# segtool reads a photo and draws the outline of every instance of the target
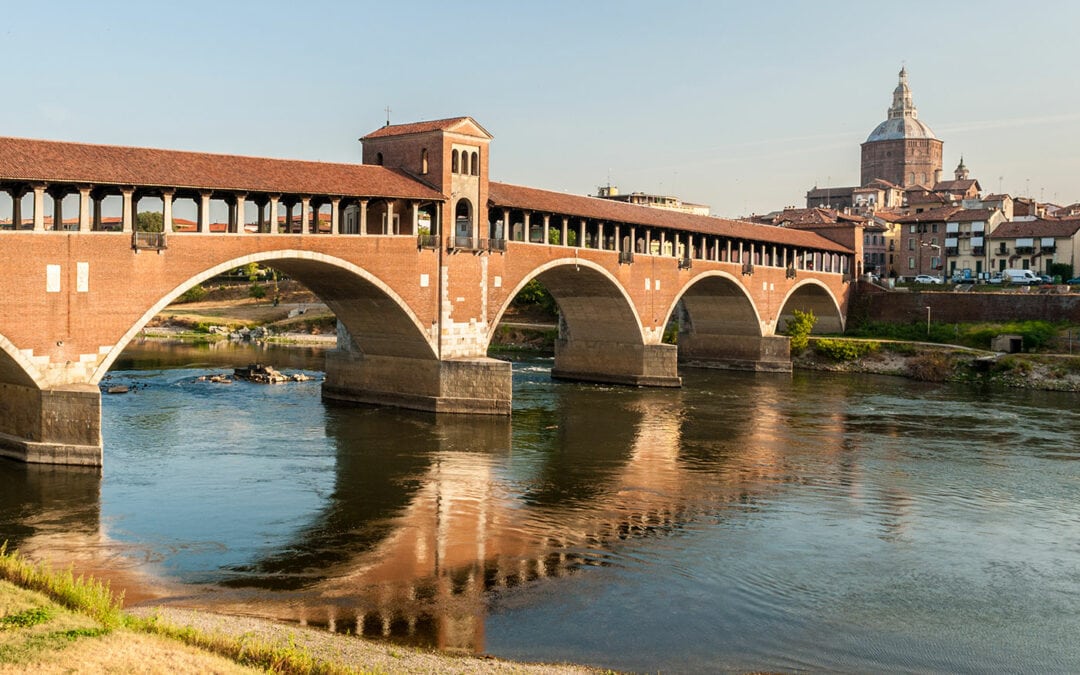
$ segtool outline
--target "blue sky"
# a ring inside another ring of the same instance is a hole
[[[6,64],[0,135],[331,161],[360,161],[359,137],[383,125],[387,105],[394,123],[470,114],[493,134],[492,179],[583,195],[610,181],[624,191],[660,192],[711,205],[715,214],[732,216],[803,204],[805,191],[815,185],[855,185],[859,178],[859,145],[884,117],[900,65],[906,64],[919,115],[944,142],[945,170],[949,174],[961,156],[987,192],[1006,191],[1064,204],[1080,201],[1080,93],[1075,28],[1080,22],[1080,2],[901,3],[831,2],[414,2],[14,2],[0,0],[0,63]]]

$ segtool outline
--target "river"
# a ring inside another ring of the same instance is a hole
[[[133,345],[115,365],[108,384],[127,383],[130,394],[103,396],[104,468],[101,472],[0,463],[0,536],[26,552],[105,577],[133,604],[156,603],[275,618],[384,640],[533,661],[570,661],[629,671],[778,671],[895,672],[1080,671],[1080,464],[1078,399],[1074,394],[988,390],[883,377],[796,373],[792,377],[686,369],[680,390],[652,390],[552,382],[545,358],[515,362],[512,419],[446,416],[322,403],[318,380],[277,385],[201,382],[198,377],[257,360],[320,377],[320,349],[174,346],[148,342]]]

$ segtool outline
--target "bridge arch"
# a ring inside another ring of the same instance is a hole
[[[0,383],[36,388],[42,385],[42,376],[38,368],[8,339],[0,334]]]
[[[682,288],[668,309],[666,316],[669,321],[681,304],[685,312],[685,317],[678,317],[684,322],[689,322],[690,332],[702,334],[742,335],[760,337],[764,334],[760,314],[749,292],[737,277],[727,272],[718,270],[698,274]]]
[[[387,356],[437,360],[437,349],[432,337],[405,302],[389,285],[362,268],[336,257],[312,251],[288,250],[267,251],[235,258],[216,264],[180,283],[146,311],[111,349],[92,374],[90,384],[98,384],[126,346],[150,320],[191,287],[229,270],[251,263],[265,263],[301,281],[333,310],[338,319],[347,329],[361,352]]]
[[[529,282],[535,279],[544,285],[556,300],[569,339],[640,345],[646,343],[641,320],[631,298],[617,278],[601,265],[580,258],[560,258],[536,267],[523,277],[508,295],[488,328],[487,343],[490,344],[499,323],[513,300]]]
[[[846,323],[844,313],[830,288],[817,279],[804,279],[793,285],[788,291],[777,317],[775,332],[783,330],[787,322],[794,318],[794,310],[812,311],[817,319],[813,333],[839,333],[844,331]]]

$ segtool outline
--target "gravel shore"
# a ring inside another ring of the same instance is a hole
[[[531,664],[511,662],[488,657],[447,654],[373,642],[364,639],[301,626],[289,625],[258,618],[229,616],[183,609],[159,607],[130,608],[129,613],[146,617],[156,616],[173,625],[190,627],[207,634],[220,634],[251,639],[266,644],[304,650],[316,658],[365,672],[459,674],[506,673],[593,674],[606,671],[565,664]]]

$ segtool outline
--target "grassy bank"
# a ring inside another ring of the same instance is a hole
[[[168,610],[150,610],[137,615],[121,610],[121,599],[104,583],[32,563],[0,543],[0,672],[195,672],[238,673],[267,672],[311,675],[377,672],[410,673],[454,673],[593,673],[598,671],[582,667],[545,664],[522,664],[492,659],[451,655],[366,642],[359,638],[277,624],[267,621]]]

